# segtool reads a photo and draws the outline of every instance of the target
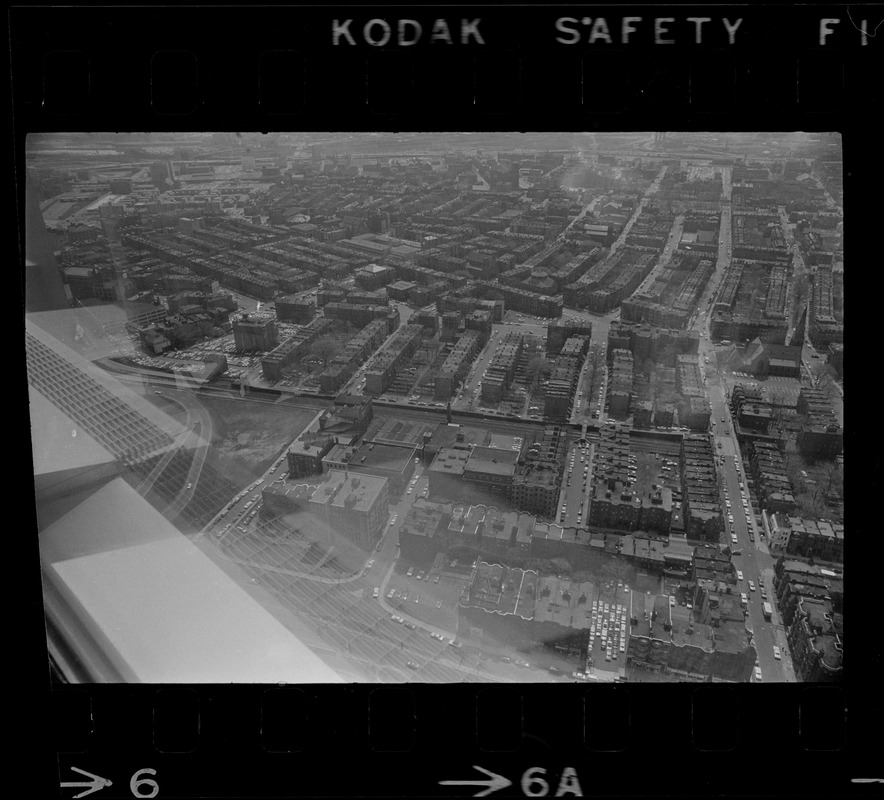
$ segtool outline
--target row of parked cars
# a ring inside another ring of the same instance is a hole
[[[423,570],[420,570],[415,577],[418,580],[424,580],[424,576],[425,574]],[[411,577],[414,573],[414,567],[409,567],[406,574],[407,577]],[[441,576],[436,575],[433,582],[438,584]],[[426,581],[429,582],[430,578],[429,570],[426,574]]]

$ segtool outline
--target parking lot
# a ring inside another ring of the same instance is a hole
[[[795,408],[802,386],[800,379],[775,376],[776,377],[759,378],[748,374],[736,372],[726,372],[722,378],[729,396],[735,386],[742,385],[751,388],[760,389],[763,397],[768,400],[775,400],[790,408]]]
[[[434,570],[424,571],[417,567],[408,566],[400,562],[391,576],[387,586],[385,601],[387,605],[444,631],[455,631],[457,627],[457,604],[465,588],[468,584],[466,579]]]

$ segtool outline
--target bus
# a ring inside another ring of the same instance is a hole
[[[762,605],[764,619],[767,621],[771,621],[772,615],[772,605],[768,602],[764,602]]]

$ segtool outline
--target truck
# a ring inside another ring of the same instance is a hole
[[[762,605],[763,614],[765,621],[771,621],[772,615],[772,605],[768,602],[764,602]]]

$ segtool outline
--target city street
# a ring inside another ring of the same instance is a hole
[[[740,552],[732,557],[736,569],[742,572],[743,580],[739,582],[739,592],[745,592],[748,598],[747,628],[753,631],[753,637],[763,681],[780,682],[794,680],[784,634],[778,620],[772,587],[774,559],[769,552],[750,502],[743,462],[727,402],[726,387],[721,372],[706,363],[706,358],[715,365],[715,348],[709,336],[709,313],[697,315],[693,326],[701,332],[699,351],[700,363],[711,407],[711,422],[714,452],[724,460],[718,467],[721,478],[722,500],[730,502],[730,508],[725,508],[725,517],[730,511],[734,521],[725,523],[725,541],[731,549]],[[721,231],[716,271],[704,295],[701,308],[720,283],[731,254],[730,205],[723,202]],[[774,608],[772,622],[767,622],[762,615],[761,586],[766,586],[769,601]],[[778,645],[782,653],[782,660],[774,658],[773,645]],[[729,196],[730,178],[729,173],[725,185],[725,197]],[[750,580],[756,586],[754,593],[749,588]],[[731,535],[736,535],[737,544],[731,542]],[[747,503],[748,513],[744,510],[743,500]]]
[[[668,166],[663,166],[655,178],[653,182],[649,185],[617,239],[612,245],[609,251],[608,258],[612,255],[622,246],[632,227],[643,211],[646,202],[650,197],[658,191],[660,183],[668,170]]]
[[[594,447],[591,443],[584,449],[575,443],[568,454],[559,504],[558,516],[556,520],[563,527],[585,528],[588,523],[589,508],[592,488],[592,463]]]
[[[660,273],[670,261],[681,239],[684,221],[684,214],[680,214],[674,219],[669,236],[662,252],[656,262],[652,270],[633,293],[633,297],[641,295],[651,287]]]

